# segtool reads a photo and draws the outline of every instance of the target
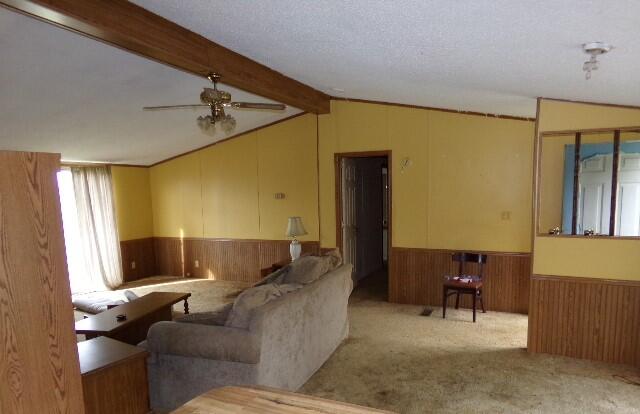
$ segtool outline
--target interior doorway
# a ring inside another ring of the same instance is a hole
[[[353,276],[355,284],[374,288],[376,296],[381,296],[384,300],[388,300],[388,266],[391,250],[391,151],[381,151],[379,152],[341,153],[336,155],[336,239],[343,256],[344,262],[352,264],[354,269]]]

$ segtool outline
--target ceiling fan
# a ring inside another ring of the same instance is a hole
[[[225,113],[225,108],[257,110],[284,110],[287,106],[283,104],[260,103],[240,102],[232,102],[230,93],[218,89],[217,84],[220,79],[220,74],[212,73],[206,77],[213,83],[213,88],[204,88],[200,95],[201,104],[158,106],[142,107],[146,111],[180,109],[210,108],[211,115],[201,116],[197,118],[198,125],[202,131],[210,135],[215,134],[215,124],[220,124],[224,132],[228,134],[234,130],[236,125],[236,120],[230,115]]]

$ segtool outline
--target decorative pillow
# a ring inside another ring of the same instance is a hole
[[[253,310],[289,292],[297,290],[301,288],[302,284],[284,284],[271,283],[250,288],[239,295],[234,302],[230,313],[224,326],[244,329],[248,328],[250,320]]]
[[[126,303],[128,301],[130,302],[139,298],[139,296],[132,291],[129,290],[125,291],[106,291],[77,295],[72,297],[72,303],[77,310],[88,313],[96,314],[107,310],[108,308]]]
[[[290,264],[285,266],[265,277],[261,280],[253,285],[253,287],[261,286],[267,284],[274,283],[278,283],[278,284],[282,283],[284,278],[289,269]]]
[[[342,257],[339,249],[336,248],[326,252],[323,256],[328,257],[331,262],[332,266],[332,270],[338,267],[342,264]]]
[[[205,312],[193,313],[175,318],[177,322],[191,323],[209,325],[224,326],[234,303],[229,303],[209,312]]]
[[[114,300],[113,298],[105,297],[85,296],[80,297],[72,298],[72,302],[76,309],[85,312],[95,314],[108,310],[108,306],[115,306],[127,303],[123,300]]]
[[[304,256],[297,259],[289,265],[289,271],[284,276],[283,283],[293,283],[308,284],[318,279],[322,275],[328,272],[330,268],[330,264],[328,260],[319,256]]]
[[[302,256],[287,266],[290,269],[284,275],[282,279],[282,283],[296,283],[307,284],[313,282],[318,279],[323,275],[337,268],[341,264],[342,259],[338,250],[335,249],[322,256]]]

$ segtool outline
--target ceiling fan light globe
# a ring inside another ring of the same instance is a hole
[[[228,134],[234,131],[236,126],[236,121],[232,116],[228,115],[226,115],[221,121],[221,126],[223,130],[226,134]]]

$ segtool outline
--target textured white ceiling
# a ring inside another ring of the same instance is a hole
[[[186,110],[151,112],[142,112],[142,106],[199,103],[199,93],[208,81],[22,15],[0,8],[0,149],[51,152],[60,152],[65,160],[93,161],[147,165],[227,137],[220,131],[213,137],[202,134],[196,124],[196,118],[207,111]],[[300,112],[294,107],[280,113],[261,111],[230,111],[237,119],[236,134]],[[223,89],[231,92],[234,100],[266,102],[270,101],[224,85]]]
[[[133,0],[137,4],[300,81],[332,95],[485,112],[526,116],[535,116],[535,97],[540,96],[624,104],[640,105],[640,0],[537,0],[350,0],[272,0],[250,1],[224,0]],[[581,67],[587,56],[581,50],[581,43],[598,40],[614,43],[616,49],[601,59],[601,68],[586,82]],[[331,88],[345,89],[343,94]]]

